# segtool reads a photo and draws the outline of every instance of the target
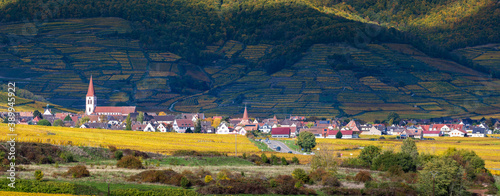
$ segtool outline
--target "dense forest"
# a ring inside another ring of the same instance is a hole
[[[62,0],[58,1],[14,0],[2,0],[0,4],[0,22],[27,21],[35,21],[35,24],[48,20],[64,18],[111,17],[120,17],[133,22],[133,31],[125,36],[140,40],[144,48],[170,51],[179,54],[191,62],[200,65],[219,56],[200,52],[208,45],[212,45],[229,40],[237,40],[247,44],[268,43],[276,46],[272,52],[253,65],[259,67],[265,68],[267,72],[273,73],[292,64],[300,58],[300,54],[312,45],[318,43],[346,42],[360,48],[369,43],[384,42],[407,43],[412,45],[431,56],[451,59],[480,71],[489,72],[494,76],[499,75],[456,54],[448,53],[449,49],[493,42],[500,40],[499,19],[499,4],[489,0],[474,1],[448,0],[428,1],[424,0],[402,1],[369,1],[362,0],[334,1],[320,0],[268,1],[264,0],[248,1],[232,1],[227,0],[213,1],[191,0],[186,1],[176,0],[125,0],[121,1],[109,0],[98,1],[92,0]],[[469,8],[455,9],[457,3]],[[347,13],[354,17],[340,17]],[[10,41],[4,35],[3,42]]]

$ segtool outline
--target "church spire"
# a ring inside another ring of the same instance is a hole
[[[90,79],[88,91],[86,96],[88,97],[91,96],[91,97],[95,96],[94,93],[94,89],[92,76],[92,74]]]
[[[248,120],[248,115],[247,108],[245,105],[245,108],[243,116],[243,120]]]

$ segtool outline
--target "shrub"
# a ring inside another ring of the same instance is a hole
[[[302,187],[304,185],[300,182],[302,181],[297,181],[294,186],[296,189],[297,187],[297,189]]]
[[[180,185],[180,180],[182,176],[182,175],[170,169],[167,170],[152,170],[144,171],[138,174],[132,176],[127,180],[131,181],[135,181],[153,183],[159,183],[175,185]]]
[[[269,193],[264,181],[260,179],[256,178],[238,178],[236,179],[221,181],[216,185],[212,185],[201,187],[197,191],[202,194],[221,194],[225,195],[230,194],[265,194]]]
[[[281,164],[284,165],[288,165],[288,163],[285,157],[282,157],[281,160]]]
[[[279,161],[280,162],[278,157],[273,154],[272,153],[271,158],[270,160],[272,165],[279,165]]]
[[[108,146],[108,147],[110,151],[110,152],[114,153],[117,149],[115,146],[111,145]]]
[[[36,170],[34,174],[36,180],[40,181],[44,177],[44,173],[40,170]]]
[[[231,172],[230,171],[226,169],[222,169],[217,175],[217,180],[229,180],[231,176]]]
[[[136,169],[142,169],[143,167],[142,162],[137,158],[131,155],[128,155],[124,157],[117,162],[117,167],[121,168]]]
[[[294,156],[292,159],[292,163],[296,164],[300,164],[300,162],[298,158]]]
[[[70,167],[69,169],[66,173],[66,175],[70,175],[74,178],[78,178],[91,176],[90,175],[90,174],[86,167],[87,166],[81,165],[76,165],[78,166]]]
[[[62,159],[66,162],[75,162],[75,160],[73,154],[72,154],[68,152],[61,152],[59,156]]]
[[[205,183],[209,183],[213,180],[211,175],[206,175],[205,178]]]
[[[275,188],[273,189],[275,194],[290,195],[295,195],[299,193],[299,191],[296,187],[295,189],[295,184],[297,181],[292,176],[286,175],[280,175],[275,178],[277,184]]]
[[[367,171],[362,171],[358,172],[354,178],[355,181],[360,182],[364,182],[371,181],[372,179],[371,174]]]
[[[309,179],[313,181],[314,182],[318,182],[322,180],[324,176],[328,176],[330,175],[327,171],[322,168],[317,168],[319,169],[312,170],[309,175]]]
[[[335,174],[337,170],[337,166],[338,164],[336,159],[333,153],[332,153],[327,150],[321,150],[316,153],[313,157],[311,161],[311,169],[314,170],[318,168],[323,168],[328,172],[331,174]]]
[[[123,152],[121,151],[116,151],[115,150],[114,155],[117,160],[120,160],[123,156]]]
[[[376,146],[370,145],[366,147],[361,151],[361,152],[359,156],[360,159],[364,161],[366,165],[371,165],[374,158],[380,154],[381,150],[381,148]]]
[[[264,154],[266,153],[262,153],[261,157],[262,163],[268,163],[268,159],[266,155]]]
[[[99,195],[103,193],[93,187],[89,186],[73,184],[68,182],[43,181],[19,179],[16,179],[16,188],[12,188],[7,185],[12,182],[8,179],[4,178],[0,180],[0,190],[7,191],[20,192],[43,193],[60,194],[83,195]]]
[[[186,189],[190,187],[191,186],[191,182],[185,177],[183,176],[180,181],[181,188],[182,187]]]
[[[247,157],[246,153],[243,153],[242,158],[244,159],[248,158]]]
[[[293,178],[304,183],[308,183],[309,181],[309,177],[303,169],[298,168],[296,169],[292,172],[292,174]]]
[[[118,190],[114,190],[110,191],[111,195],[130,196],[155,196],[159,195],[178,196],[198,196],[199,194],[192,190],[178,189],[154,189],[148,190],[128,189],[116,189]]]
[[[323,186],[332,187],[339,187],[341,184],[339,180],[334,176],[330,176],[331,175],[327,176],[323,176],[321,183]]]
[[[359,158],[346,158],[348,159],[344,159],[341,164],[342,167],[359,168],[365,168],[367,167],[364,161]]]

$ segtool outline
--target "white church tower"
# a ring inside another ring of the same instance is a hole
[[[89,115],[93,114],[96,107],[96,95],[95,97],[93,82],[92,77],[91,75],[88,91],[86,97],[86,114]]]

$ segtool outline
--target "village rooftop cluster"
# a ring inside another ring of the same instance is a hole
[[[97,98],[94,91],[93,81],[91,77],[86,98],[86,109],[85,114],[78,114],[63,112],[54,114],[48,106],[43,113],[37,111],[31,112],[16,112],[16,124],[37,125],[49,125],[79,128],[90,128],[152,132],[202,133],[213,134],[237,134],[244,135],[252,131],[259,131],[270,135],[274,138],[294,138],[301,132],[312,132],[316,138],[357,138],[361,135],[394,135],[403,138],[409,137],[420,139],[443,136],[458,137],[485,137],[489,134],[500,132],[500,121],[491,118],[488,126],[485,119],[480,120],[464,119],[455,119],[447,117],[427,119],[402,120],[398,123],[390,125],[381,123],[361,123],[355,120],[348,121],[339,119],[325,120],[319,120],[315,118],[308,118],[301,116],[291,116],[282,120],[277,118],[261,119],[249,118],[246,106],[242,118],[233,118],[218,116],[206,118],[203,113],[183,113],[179,115],[169,115],[163,112],[158,113],[138,112],[135,106],[107,107],[97,106]],[[8,113],[0,113],[0,117],[5,118]]]

